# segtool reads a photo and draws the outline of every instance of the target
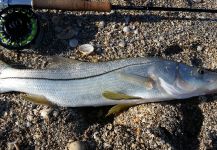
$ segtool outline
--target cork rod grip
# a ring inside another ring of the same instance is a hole
[[[111,11],[111,4],[108,2],[94,2],[82,0],[33,0],[32,3],[34,9],[55,9],[60,10],[77,11],[96,11],[107,12]]]

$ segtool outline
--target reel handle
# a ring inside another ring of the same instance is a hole
[[[83,0],[32,0],[32,5],[34,9],[56,9],[60,10],[77,11],[93,11],[106,12],[110,12],[112,6],[110,2],[94,2]]]

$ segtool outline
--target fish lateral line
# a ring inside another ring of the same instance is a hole
[[[69,78],[62,79],[58,78],[59,79],[50,78],[30,77],[6,77],[0,78],[1,79],[25,79],[29,80],[27,79],[43,80],[53,80],[51,81],[57,80],[64,81],[75,80],[79,80],[91,78],[96,77],[110,73],[116,71],[129,67],[134,66],[136,66],[148,64],[159,62],[159,61],[160,60],[146,63],[142,63],[132,64],[121,67],[114,69],[111,70],[106,72],[95,75],[93,75],[86,77]],[[46,69],[43,70],[46,71]]]

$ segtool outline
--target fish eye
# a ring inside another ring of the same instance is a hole
[[[206,72],[202,69],[198,69],[197,72],[202,75]]]

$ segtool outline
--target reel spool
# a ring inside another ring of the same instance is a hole
[[[38,20],[36,15],[31,9],[31,7],[21,6],[10,6],[0,12],[0,44],[5,47],[11,49],[22,49],[28,46],[34,41],[38,34],[39,30],[39,25]]]

